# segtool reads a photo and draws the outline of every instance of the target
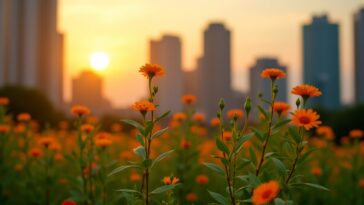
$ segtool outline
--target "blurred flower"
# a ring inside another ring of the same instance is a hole
[[[14,168],[15,171],[19,172],[23,170],[23,165],[21,163],[17,163]]]
[[[317,97],[322,95],[321,91],[317,88],[311,85],[303,84],[301,85],[299,85],[293,88],[291,92],[293,94],[301,96],[303,99],[307,99],[311,97]]]
[[[120,158],[124,160],[129,160],[133,158],[134,156],[133,152],[129,151],[124,151],[120,153]]]
[[[286,76],[286,74],[281,70],[277,68],[268,68],[264,70],[261,73],[261,77],[265,78],[269,78],[273,80],[281,78],[285,78]]]
[[[82,129],[80,130],[86,133],[91,133],[93,131],[94,127],[93,125],[89,124],[83,124],[80,129]]]
[[[273,111],[277,113],[279,116],[282,115],[286,115],[288,112],[290,108],[290,105],[285,102],[276,101],[278,102],[274,102],[273,107]]]
[[[260,184],[259,186],[255,188],[253,192],[252,201],[254,205],[261,205],[266,204],[270,202],[275,199],[278,195],[280,190],[279,185],[280,184],[276,181],[271,181],[269,182]]]
[[[56,151],[61,151],[62,147],[60,143],[55,140],[53,140],[53,141],[49,146],[49,150]]]
[[[243,111],[239,109],[232,109],[228,111],[227,110],[227,115],[229,119],[235,119],[233,120],[241,119],[243,116]]]
[[[139,111],[142,115],[144,115],[148,112],[150,112],[156,110],[156,108],[154,104],[146,100],[141,100],[143,101],[135,102],[132,107],[135,111]]]
[[[359,138],[363,137],[364,133],[364,131],[359,129],[354,129],[350,131],[349,136],[352,138]]]
[[[214,118],[212,118],[210,122],[210,123],[212,127],[216,127],[220,125],[220,119],[216,117]]]
[[[191,147],[192,143],[189,141],[188,141],[184,138],[182,139],[180,144],[181,148],[185,149],[189,149]]]
[[[202,185],[206,185],[208,183],[209,179],[206,175],[198,175],[195,180],[196,180],[196,183]]]
[[[111,145],[112,143],[112,141],[109,135],[105,132],[103,132],[99,133],[96,137],[95,144],[97,147],[107,148],[106,147]]]
[[[31,119],[31,117],[29,113],[21,113],[17,115],[17,120],[21,122],[29,122]]]
[[[190,194],[189,192],[186,196],[186,201],[191,202],[191,203],[196,202],[198,198],[196,194],[192,192]]]
[[[47,148],[54,142],[54,138],[50,137],[43,137],[38,140],[38,144],[44,146],[46,148]]]
[[[56,161],[62,161],[64,159],[62,154],[60,153],[58,153],[54,155],[55,162]]]
[[[164,177],[163,179],[163,183],[166,185],[177,184],[179,181],[180,180],[176,177]]]
[[[312,167],[311,172],[313,175],[317,176],[321,176],[322,174],[322,169],[320,167],[314,166],[316,167]]]
[[[340,140],[341,144],[345,145],[348,145],[350,142],[350,138],[347,136],[343,136],[343,138],[342,136]]]
[[[112,133],[113,132],[117,132],[115,133],[120,132],[122,131],[122,125],[119,123],[113,123],[111,126]]]
[[[97,124],[99,120],[96,116],[88,116],[85,121],[86,123],[91,124]]]
[[[223,134],[222,138],[223,136],[223,140],[228,141],[230,141],[232,138],[232,132],[230,131],[224,131]]]
[[[23,133],[25,131],[26,127],[22,124],[17,124],[15,128],[15,132],[18,133]]]
[[[0,127],[0,134],[5,134],[9,132],[10,128],[10,126],[5,124],[1,124]]]
[[[186,114],[182,112],[178,112],[174,114],[172,118],[172,120],[180,122],[185,120],[186,118]]]
[[[65,121],[60,121],[58,125],[59,129],[63,130],[67,130],[69,128],[69,124],[68,121],[67,121],[63,120]]]
[[[164,69],[160,66],[156,64],[146,64],[140,68],[139,71],[141,73],[145,76],[151,79],[155,76],[163,76],[164,74]]]
[[[358,182],[359,186],[359,187],[364,188],[364,178],[360,179],[359,180],[359,184]]]
[[[130,181],[133,182],[137,182],[141,181],[141,176],[137,173],[134,172],[130,174]]]
[[[71,108],[71,113],[78,116],[79,117],[80,117],[90,114],[90,110],[86,107],[81,105],[76,105]]]
[[[201,113],[195,113],[193,117],[194,120],[198,122],[202,122],[205,121],[205,115]]]
[[[66,200],[65,200],[60,204],[63,205],[77,205],[77,203],[72,200],[68,199]]]
[[[317,135],[322,136],[326,139],[329,140],[333,140],[334,138],[334,132],[331,127],[327,126],[321,126],[317,128],[316,131]]]
[[[0,97],[0,106],[5,106],[9,104],[9,98],[5,97]]]
[[[322,122],[318,120],[320,116],[317,113],[311,109],[306,110],[304,109],[300,109],[295,112],[292,119],[292,123],[297,126],[299,127],[303,127],[307,130],[308,130],[314,127],[318,127],[321,123]]]
[[[188,104],[193,104],[196,100],[196,96],[189,94],[182,96],[181,101],[183,102],[181,103]]]
[[[43,154],[42,150],[39,148],[35,147],[35,148],[30,149],[29,153],[30,155],[31,156],[35,158],[38,158],[42,156]]]
[[[97,169],[97,165],[96,162],[92,162],[91,165],[91,170],[93,175],[94,171],[95,170]],[[83,169],[83,174],[86,175],[90,174],[89,166],[87,166],[87,167]]]

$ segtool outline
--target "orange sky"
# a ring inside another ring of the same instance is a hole
[[[210,21],[223,21],[232,32],[232,43],[233,87],[242,90],[248,90],[247,68],[252,65],[258,56],[277,56],[281,62],[289,67],[290,85],[300,83],[301,59],[301,25],[310,20],[312,14],[328,13],[331,20],[340,23],[340,34],[343,102],[350,102],[352,98],[352,49],[352,24],[353,14],[364,4],[364,0],[229,0],[225,1],[219,0],[75,0],[59,0],[59,30],[65,34],[65,66],[66,72],[65,85],[65,92],[66,100],[70,100],[70,82],[72,77],[77,75],[83,69],[89,66],[89,55],[96,51],[104,51],[110,55],[110,64],[107,70],[100,73],[105,79],[105,94],[115,106],[127,106],[144,95],[145,80],[136,70],[148,60],[148,43],[151,38],[157,38],[164,33],[176,34],[182,38],[183,48],[183,68],[188,69],[194,69],[196,58],[201,55],[202,37],[202,32]]]

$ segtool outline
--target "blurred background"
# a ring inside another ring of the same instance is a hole
[[[54,123],[68,116],[70,105],[81,104],[90,107],[94,114],[105,119],[118,119],[135,115],[129,107],[134,101],[145,98],[147,87],[145,79],[138,72],[139,67],[146,63],[156,63],[165,67],[166,76],[158,80],[160,90],[157,100],[163,110],[181,111],[180,97],[184,94],[192,94],[198,97],[197,109],[209,118],[215,117],[218,99],[224,97],[229,108],[241,108],[246,96],[250,96],[254,104],[258,103],[258,92],[262,91],[264,97],[269,98],[269,84],[259,76],[261,71],[268,67],[278,67],[288,72],[288,78],[280,82],[278,100],[293,103],[296,99],[289,94],[292,87],[301,83],[313,84],[323,90],[323,95],[312,104],[319,110],[325,124],[332,125],[339,137],[352,129],[364,128],[364,121],[361,115],[364,114],[364,6],[364,0],[307,0],[303,1],[277,0],[273,1],[263,0],[250,1],[246,0],[201,0],[197,1],[147,0],[0,0],[0,94],[9,97],[11,101],[10,110],[15,114],[26,111],[42,123],[47,122]]]

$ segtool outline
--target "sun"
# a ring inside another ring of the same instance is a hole
[[[100,51],[99,51],[91,54],[90,59],[90,64],[92,68],[98,71],[101,71],[106,69],[109,64],[109,57],[107,53]]]

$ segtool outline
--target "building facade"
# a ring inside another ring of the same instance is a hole
[[[363,81],[364,73],[364,8],[361,8],[354,16],[354,55],[355,75],[354,73],[355,81],[355,102],[358,103],[364,103],[364,79]]]

